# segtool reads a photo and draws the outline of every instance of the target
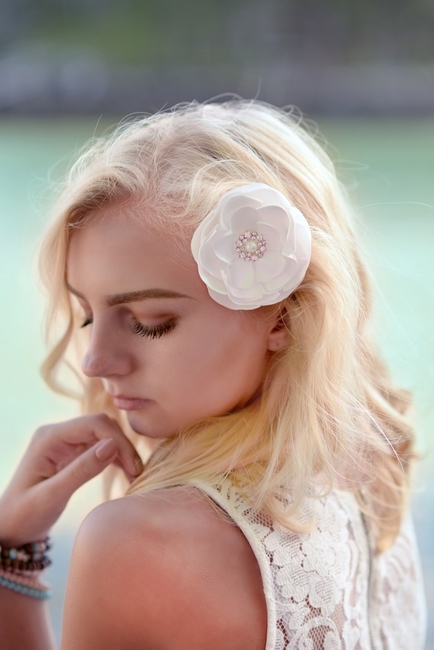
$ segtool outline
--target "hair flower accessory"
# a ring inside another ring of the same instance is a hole
[[[196,230],[191,241],[191,248],[201,278],[207,286],[210,296],[221,305],[233,310],[249,310],[279,302],[289,296],[302,282],[310,261],[311,249],[311,235],[309,226],[303,214],[291,204],[281,192],[265,184],[255,183],[234,189],[223,195],[215,209],[205,217]]]

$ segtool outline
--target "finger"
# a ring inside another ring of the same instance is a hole
[[[36,484],[23,495],[21,495],[21,507],[16,507],[20,502],[19,494],[14,497],[15,505],[12,509],[8,524],[13,532],[12,537],[17,537],[24,539],[38,539],[46,536],[65,508],[72,494],[85,483],[96,476],[117,458],[118,449],[116,441],[112,439],[106,439],[97,443],[53,476]]]
[[[58,423],[49,427],[48,438],[60,436],[63,441],[74,445],[83,444],[90,446],[94,444],[97,440],[102,440],[106,438],[112,438],[117,441],[118,449],[118,455],[120,462],[127,473],[137,477],[143,470],[143,467],[141,459],[131,441],[127,438],[116,420],[103,413],[91,415],[82,416],[73,420]]]
[[[126,473],[133,476],[138,476],[143,470],[143,465],[140,457],[131,441],[126,436],[116,420],[103,413],[90,416],[83,416],[87,419],[95,438],[100,439],[110,437],[117,441],[118,449],[118,458]]]
[[[112,462],[116,459],[118,452],[118,447],[117,442],[113,439],[105,439],[94,445],[89,449],[50,479],[50,489],[55,494],[60,506],[64,507],[74,492],[84,484],[99,474]]]
[[[129,483],[131,483],[137,478],[138,474],[136,472],[134,475],[125,469],[124,465],[120,462],[118,457],[116,457],[114,461],[113,460],[111,464],[116,468],[122,471]]]
[[[125,435],[115,420],[109,419],[109,422],[104,424],[107,425],[101,429],[101,434],[107,434],[109,428],[111,432],[111,437],[116,440],[118,447],[118,460],[120,465],[128,476],[136,477],[142,473],[143,469],[143,464],[141,459],[133,444]]]

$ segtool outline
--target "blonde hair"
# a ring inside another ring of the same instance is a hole
[[[385,368],[374,352],[368,336],[371,295],[369,279],[359,249],[345,195],[330,159],[295,116],[262,103],[236,100],[218,104],[192,104],[120,125],[110,137],[94,141],[72,168],[55,207],[55,217],[41,251],[41,273],[49,292],[49,326],[58,312],[66,316],[67,328],[45,361],[42,374],[52,388],[62,390],[56,376],[73,334],[73,312],[65,282],[67,245],[74,230],[85,225],[94,210],[112,202],[137,203],[147,207],[142,212],[145,226],[176,232],[180,241],[187,240],[200,221],[214,208],[222,194],[238,186],[256,182],[266,183],[284,193],[304,214],[312,229],[312,260],[303,283],[291,296],[277,306],[290,332],[290,346],[273,356],[265,378],[261,399],[240,411],[198,423],[160,444],[151,455],[142,475],[128,488],[129,495],[197,480],[218,481],[228,475],[241,486],[253,507],[295,531],[306,529],[298,517],[314,483],[323,485],[322,495],[340,484],[356,493],[363,509],[377,524],[379,549],[387,548],[394,540],[403,516],[408,488],[408,471],[413,452],[413,432],[404,416],[408,405],[408,395],[391,387]],[[104,411],[121,419],[99,380],[83,380],[82,406],[85,413]],[[291,491],[291,506],[277,496],[282,485]]]

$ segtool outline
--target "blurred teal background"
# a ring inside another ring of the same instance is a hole
[[[153,111],[163,106],[195,99],[202,101],[220,93],[235,92],[245,97],[257,96],[278,105],[295,104],[312,113],[347,114],[434,114],[434,3],[430,0],[270,0],[57,0],[0,0],[0,111],[11,113],[42,114],[74,113],[93,114],[110,111],[119,114],[137,111]]]
[[[413,507],[419,539],[430,611],[430,630],[427,648],[434,648],[434,484],[431,479],[434,471],[434,188],[434,119],[330,119],[320,118],[319,123],[325,144],[350,192],[359,224],[361,241],[366,251],[376,282],[376,331],[378,340],[398,382],[415,393],[415,417],[422,460],[416,471]],[[41,332],[43,304],[36,277],[35,253],[46,215],[50,192],[49,176],[54,181],[66,167],[67,161],[87,138],[106,127],[110,120],[84,119],[44,119],[4,118],[0,123],[0,218],[1,228],[0,253],[2,317],[0,324],[1,383],[0,422],[0,488],[4,487],[32,432],[40,424],[75,414],[75,405],[48,392],[39,377],[38,368],[44,354]],[[59,638],[63,592],[73,535],[82,518],[99,500],[99,484],[97,479],[76,494],[54,532],[54,567],[49,576],[54,588],[52,611],[57,633]]]

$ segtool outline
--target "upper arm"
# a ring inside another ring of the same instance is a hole
[[[79,530],[74,546],[65,600],[61,650],[119,650],[127,647],[131,650],[137,647],[144,650],[157,647],[146,643],[140,635],[145,631],[150,644],[153,640],[152,623],[155,619],[148,600],[150,591],[148,566],[152,567],[154,545],[143,540],[143,548],[139,550],[135,530],[128,530],[128,512],[122,513],[114,501],[98,507],[87,516]],[[154,600],[158,600],[160,595],[152,588]]]
[[[262,650],[265,646],[266,614],[259,569],[250,547],[239,529],[221,517],[209,504],[197,497],[178,489],[141,497],[130,497],[103,504],[90,513],[79,530],[73,553],[65,603],[62,650],[173,650],[219,649],[236,650]]]

